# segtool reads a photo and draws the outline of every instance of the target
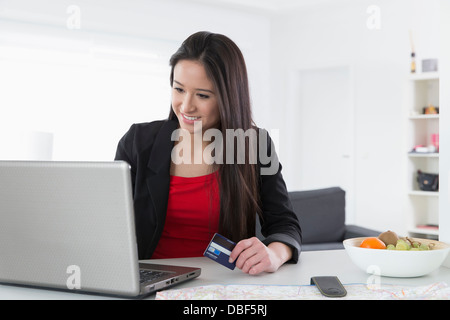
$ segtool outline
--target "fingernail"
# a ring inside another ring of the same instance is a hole
[[[233,263],[234,260],[230,257],[229,259],[229,263]]]

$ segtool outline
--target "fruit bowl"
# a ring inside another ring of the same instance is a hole
[[[359,247],[361,243],[365,238],[353,238],[344,240],[343,243],[345,249],[353,263],[365,272],[390,277],[418,277],[429,273],[440,267],[447,256],[450,249],[450,245],[439,241],[425,239],[413,238],[423,243],[430,244],[434,244],[433,250],[419,251],[412,251],[377,249],[363,248]]]

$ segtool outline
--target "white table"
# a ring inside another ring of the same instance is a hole
[[[337,276],[343,284],[366,283],[373,283],[374,277],[357,268],[350,260],[345,250],[331,250],[327,251],[313,251],[301,253],[299,264],[285,264],[276,273],[266,273],[255,276],[246,275],[238,269],[232,271],[207,258],[195,258],[148,260],[142,262],[155,262],[160,264],[179,265],[198,267],[202,269],[200,277],[178,285],[174,288],[192,287],[216,284],[256,284],[279,285],[309,285],[311,276]],[[110,297],[37,289],[0,285],[0,299],[111,299]],[[401,278],[379,277],[380,284],[393,284],[413,286],[428,285],[437,282],[445,282],[450,285],[450,268],[440,267],[439,269],[425,276],[414,278]],[[147,298],[153,299],[154,295]]]
[[[190,287],[217,284],[256,284],[279,285],[309,285],[311,277],[316,276],[337,276],[343,284],[373,284],[376,280],[380,284],[390,284],[410,286],[417,286],[428,285],[437,282],[445,282],[450,285],[450,268],[445,267],[441,267],[437,270],[425,276],[413,278],[399,278],[374,276],[365,272],[354,265],[344,250],[328,250],[324,251],[316,251],[302,252],[298,264],[285,264],[276,273],[266,273],[255,276],[251,276],[240,271],[237,268],[233,271],[219,265],[210,259],[204,258],[196,258],[174,259],[158,260],[159,263],[166,264],[176,264],[188,266],[197,266],[202,268],[202,273],[200,277],[192,281],[180,285],[174,288]]]

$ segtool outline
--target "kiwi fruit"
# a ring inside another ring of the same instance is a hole
[[[396,245],[399,238],[398,236],[395,232],[388,230],[388,231],[381,233],[378,237],[380,240],[384,242],[387,247],[389,244]]]

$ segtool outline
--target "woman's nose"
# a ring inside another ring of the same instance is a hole
[[[186,94],[182,102],[181,109],[182,112],[185,113],[190,113],[194,112],[196,108],[191,95],[190,94]]]

